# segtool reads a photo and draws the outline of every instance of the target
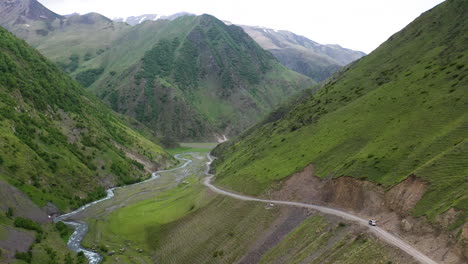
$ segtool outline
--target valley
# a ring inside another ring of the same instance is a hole
[[[378,242],[378,238],[358,232],[370,232],[386,242],[401,248],[423,263],[436,263],[402,241],[377,227],[367,230],[367,221],[344,212],[328,208],[292,202],[259,199],[227,192],[219,189],[208,182],[212,177],[205,177],[212,159],[209,155],[202,153],[188,153],[177,156],[185,163],[180,167],[167,171],[159,172],[160,177],[144,183],[128,186],[117,190],[113,198],[95,204],[82,211],[65,217],[74,221],[90,221],[89,232],[82,245],[104,255],[104,263],[143,263],[157,260],[162,263],[179,263],[196,256],[199,262],[220,263],[231,263],[236,259],[242,259],[240,263],[253,260],[248,251],[255,250],[257,238],[248,236],[260,224],[270,226],[261,228],[280,237],[268,243],[270,247],[260,250],[266,257],[281,248],[274,247],[281,245],[281,239],[285,239],[288,231],[294,232],[294,228],[301,228],[301,224],[320,223],[316,228],[334,225],[338,226],[336,233],[330,237],[318,237],[317,246],[333,248],[334,244],[326,246],[323,242],[342,243],[342,240],[332,242],[334,237],[349,240],[349,233],[345,239],[343,231],[355,230],[355,236],[359,236],[355,243],[345,244],[344,249],[356,253],[356,261],[362,257],[369,259],[379,254],[380,257],[410,261],[411,257],[399,254],[393,249]],[[227,252],[213,248],[215,241],[206,240],[205,245],[213,249],[213,256],[203,247],[203,252],[199,252],[200,247],[193,245],[187,249],[185,243],[195,240],[184,241],[185,232],[173,235],[172,229],[179,225],[196,227],[193,234],[206,236],[195,239],[200,242],[211,237],[210,232],[227,232],[227,236],[223,242],[231,245],[236,252]],[[224,219],[227,215],[244,214],[254,222],[241,222],[242,229],[245,234],[227,230],[223,231],[227,224],[235,222],[220,223],[217,219]],[[318,256],[306,255],[311,253],[303,252],[302,258],[321,260],[335,257],[332,252],[323,252]],[[370,245],[363,237],[379,245],[373,252],[365,252]],[[163,252],[161,256],[153,255],[153,242]],[[218,193],[242,200],[240,203],[222,197],[213,193]],[[237,204],[232,212],[221,204]],[[290,206],[310,208],[314,211],[286,208]],[[296,216],[284,219],[284,210]],[[253,243],[251,247],[247,248],[241,246],[241,242]],[[177,254],[164,253],[164,250],[177,250]],[[265,207],[248,201],[267,203]],[[210,211],[208,222],[201,219],[206,219],[206,211]],[[241,209],[245,208],[257,208],[252,212]],[[214,192],[207,191],[201,185],[205,185]],[[201,215],[197,213],[200,209],[205,212]],[[198,214],[196,218],[192,218],[191,214]],[[342,217],[344,222],[336,223]],[[335,215],[339,218],[334,218],[327,215]],[[199,225],[204,222],[206,227]],[[300,214],[299,221],[295,220]],[[173,227],[167,230],[168,225]]]
[[[66,14],[54,11],[58,3],[45,0],[0,0],[0,264],[203,263],[247,264],[256,263],[332,263],[361,264],[420,263],[463,264],[468,262],[468,77],[468,22],[468,0],[446,0],[423,13],[368,54],[333,44],[322,44],[290,31],[228,22],[210,14],[183,11],[172,15],[151,14],[149,0],[144,15],[131,16],[130,5],[121,18],[111,19],[97,12]],[[324,25],[305,25],[297,6],[283,5],[281,14],[275,20],[318,30],[336,23],[346,27],[341,17],[331,15]],[[279,7],[271,5],[252,17],[267,19]],[[71,0],[63,6],[77,8],[90,4]],[[114,12],[120,3],[115,2],[107,9]],[[396,16],[386,23],[396,23]]]

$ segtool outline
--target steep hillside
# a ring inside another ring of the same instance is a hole
[[[163,149],[124,124],[121,117],[117,116],[95,98],[89,95],[74,81],[65,75],[54,65],[28,46],[25,42],[16,38],[4,29],[0,27],[0,118],[1,126],[0,149],[0,180],[15,186],[29,196],[38,206],[42,207],[50,203],[62,210],[73,208],[105,195],[104,188],[117,185],[131,183],[148,177],[150,171],[173,163],[173,159]]]
[[[277,30],[260,27],[247,26],[243,25],[241,27],[263,48],[271,52],[282,64],[295,71],[310,77],[319,82],[324,80],[330,76],[340,68],[362,57],[365,53],[340,47],[339,45],[325,45],[317,43],[305,37],[297,35],[291,32],[283,30]]]
[[[260,48],[242,29],[236,26],[228,26],[214,17],[207,15],[181,17],[173,21],[161,20],[147,22],[134,27],[130,32],[114,43],[115,47],[85,65],[88,69],[79,74],[75,77],[89,76],[91,89],[101,98],[108,102],[114,110],[136,118],[162,135],[170,135],[180,140],[213,139],[216,134],[235,135],[242,131],[275,106],[290,96],[314,83],[312,80],[285,68],[269,53]],[[104,73],[93,74],[96,69],[103,69]]]
[[[322,178],[330,179],[339,177],[346,182],[346,176],[369,181],[389,190],[412,175],[420,181],[418,195],[407,201],[401,201],[414,190],[400,194],[389,206],[404,216],[424,217],[431,222],[448,229],[459,231],[457,239],[462,242],[467,236],[466,231],[461,232],[460,227],[466,223],[467,208],[468,142],[468,116],[466,111],[468,79],[468,63],[467,50],[468,24],[464,18],[468,10],[468,2],[460,0],[449,0],[422,15],[404,29],[392,37],[371,54],[363,58],[330,80],[316,93],[303,102],[255,127],[237,139],[222,145],[214,151],[219,158],[215,165],[218,184],[247,194],[258,195],[280,188],[283,180],[311,164],[314,168],[314,174]],[[332,199],[333,193],[329,193],[321,201],[326,202]],[[402,203],[406,208],[395,208]],[[343,194],[354,192],[341,190]]]

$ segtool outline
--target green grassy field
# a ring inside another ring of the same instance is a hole
[[[376,50],[330,80],[317,93],[301,104],[289,106],[290,111],[248,131],[237,140],[233,140],[214,150],[219,159],[215,164],[218,184],[248,194],[259,195],[275,184],[312,163],[319,177],[337,177],[345,175],[368,180],[390,188],[414,173],[428,183],[428,189],[413,211],[414,216],[426,216],[431,220],[452,207],[467,212],[467,198],[466,194],[468,169],[466,161],[468,157],[468,124],[466,88],[468,84],[468,57],[466,53],[467,24],[459,22],[467,8],[466,1],[448,1],[424,14],[403,30],[393,36]],[[466,222],[466,218],[457,220],[458,225]],[[433,21],[441,21],[435,27]]]
[[[172,149],[168,149],[167,151],[172,154],[182,153],[191,152],[208,153],[219,143],[180,143],[180,147]]]

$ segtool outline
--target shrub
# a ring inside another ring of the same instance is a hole
[[[68,253],[65,255],[64,262],[66,264],[74,264],[73,258],[72,257],[70,253]]]
[[[55,227],[60,234],[60,235],[62,238],[66,238],[69,234],[69,227],[61,221],[60,221],[55,224]]]
[[[102,68],[91,69],[78,73],[75,79],[81,84],[85,87],[88,87],[97,80],[100,75],[104,72],[104,68],[100,67]]]
[[[24,229],[37,231],[38,233],[42,233],[43,231],[40,225],[32,220],[20,217],[16,217],[14,223],[15,227],[17,227],[24,228]]]
[[[21,260],[22,260],[28,263],[31,263],[32,255],[31,251],[27,251],[29,252],[16,252],[15,254],[15,258]]]

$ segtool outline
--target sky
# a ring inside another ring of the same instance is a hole
[[[46,7],[59,14],[63,15],[77,12],[81,14],[96,12],[111,18],[119,17],[136,16],[144,14],[155,14],[168,15],[183,11],[198,14],[211,14],[222,20],[230,21],[235,24],[240,24],[265,27],[280,30],[288,30],[323,44],[337,44],[343,47],[362,51],[369,53],[424,12],[439,4],[443,0],[281,0],[163,0],[38,0]]]

